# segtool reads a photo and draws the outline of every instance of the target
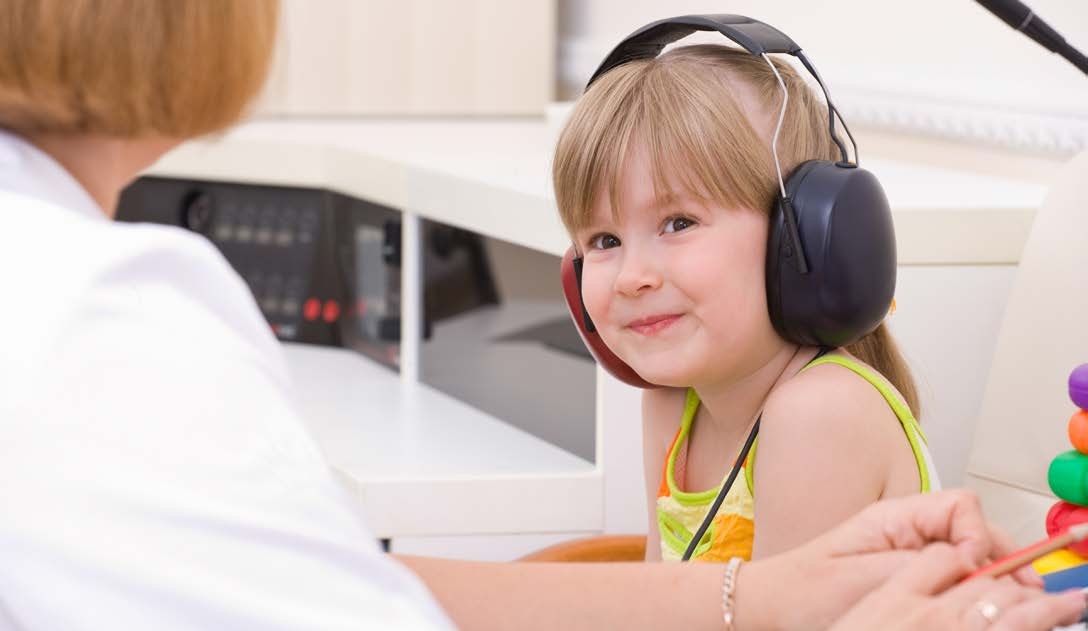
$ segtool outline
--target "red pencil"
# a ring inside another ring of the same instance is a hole
[[[983,576],[996,578],[1014,571],[1045,555],[1080,541],[1088,537],[1088,523],[1082,523],[1071,527],[1064,532],[1043,540],[1017,551],[978,570],[968,576],[965,580]]]

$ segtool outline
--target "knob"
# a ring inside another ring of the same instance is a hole
[[[210,195],[204,192],[197,192],[190,195],[186,200],[183,206],[181,215],[182,225],[191,230],[198,233],[205,233],[211,226],[213,215],[213,207]]]

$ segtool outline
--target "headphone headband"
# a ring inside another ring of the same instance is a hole
[[[745,16],[726,14],[689,15],[659,20],[640,28],[618,44],[599,66],[587,84],[587,89],[597,78],[615,67],[634,60],[656,58],[664,47],[696,31],[716,31],[739,45],[753,55],[759,56],[765,53],[784,53],[796,55],[802,50],[790,37],[770,25]]]
[[[681,16],[655,21],[637,30],[616,45],[587,82],[586,91],[601,76],[611,70],[630,61],[656,58],[667,45],[698,31],[712,31],[717,32],[739,45],[752,55],[765,58],[770,65],[769,53],[779,53],[790,54],[798,59],[821,88],[828,106],[828,127],[830,136],[840,151],[842,163],[850,163],[849,155],[845,146],[835,131],[835,120],[838,114],[826,86],[819,74],[798,45],[788,35],[765,23],[745,16],[729,14],[706,14]],[[843,126],[853,146],[855,155],[853,164],[857,165],[857,143],[843,120]]]

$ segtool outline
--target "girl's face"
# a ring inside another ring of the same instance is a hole
[[[648,382],[670,386],[697,386],[740,380],[762,365],[782,345],[769,320],[765,290],[765,256],[768,221],[765,213],[749,209],[722,208],[683,194],[655,198],[652,174],[644,151],[636,147],[629,156],[620,180],[622,207],[614,221],[607,191],[601,192],[593,208],[591,224],[575,235],[579,251],[584,253],[582,288],[586,309],[608,347]]]

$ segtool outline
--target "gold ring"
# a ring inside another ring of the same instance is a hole
[[[974,606],[979,613],[989,624],[993,624],[1001,614],[1000,608],[992,602],[987,600],[981,600]]]

